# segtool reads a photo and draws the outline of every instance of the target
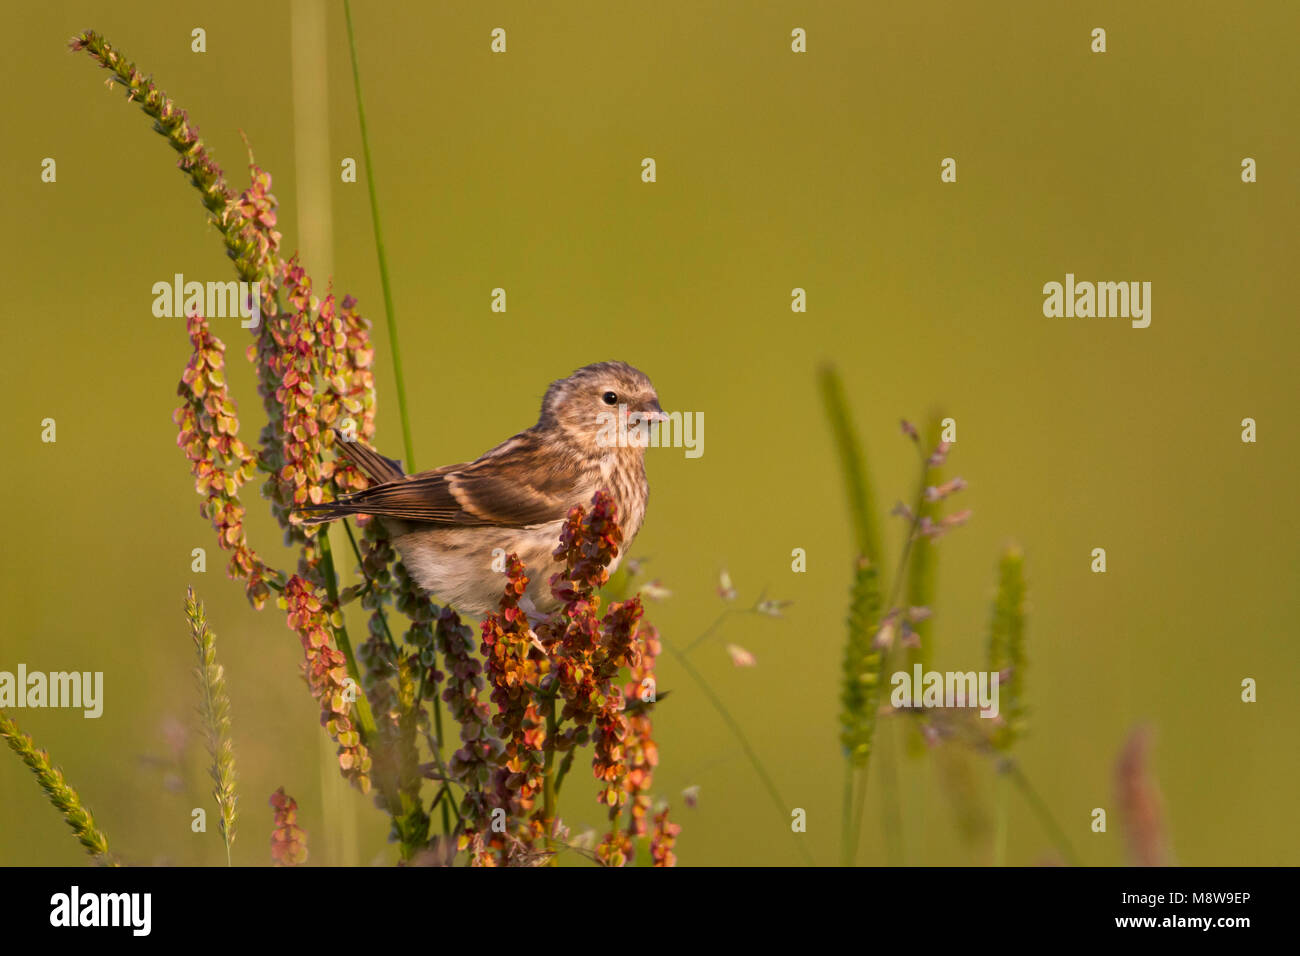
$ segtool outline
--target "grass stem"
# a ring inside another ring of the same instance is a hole
[[[661,635],[660,639],[663,646],[668,649],[675,659],[702,691],[730,729],[742,747],[784,823],[789,824],[791,810],[780,794],[773,780],[747,738],[741,726],[732,716],[724,704],[685,655],[668,640]],[[796,844],[802,857],[810,866],[815,865],[815,861],[802,840],[798,840]]]
[[[1072,846],[1041,797],[1032,786],[1017,764],[1008,761],[1003,771],[1016,786],[1032,808],[1064,859],[1069,865],[1076,866],[1082,865]]]
[[[546,735],[544,763],[543,804],[543,823],[545,834],[545,846],[549,852],[548,865],[553,866],[557,865],[557,856],[554,845],[553,834],[556,814],[557,788],[555,758],[555,746],[558,729],[555,698],[552,694],[546,702]]]
[[[995,775],[995,822],[993,852],[993,867],[1006,867],[1009,820],[1009,785],[1004,774],[1000,773]]]
[[[385,306],[387,328],[392,352],[395,380],[405,456],[404,467],[409,474],[416,471],[415,460],[398,335],[385,248],[363,100],[356,43],[349,0],[344,0],[344,8],[368,192],[370,202],[383,297]]]

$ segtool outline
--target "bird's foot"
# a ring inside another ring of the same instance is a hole
[[[529,623],[528,636],[532,645],[545,655],[548,652],[533,628],[541,626],[547,619],[547,615],[538,610],[532,600],[525,593],[518,602],[519,609],[523,610]]]

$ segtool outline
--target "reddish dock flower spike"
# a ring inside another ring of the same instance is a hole
[[[628,728],[624,743],[628,768],[623,784],[630,802],[630,818],[627,828],[629,836],[645,836],[647,832],[646,816],[651,806],[649,791],[653,783],[653,772],[658,763],[658,748],[654,740],[651,711],[657,690],[654,665],[661,648],[657,630],[651,625],[643,625],[639,631],[640,661],[630,667],[631,680],[624,687]]]
[[[193,351],[177,391],[184,401],[172,416],[179,429],[177,444],[186,452],[196,484],[196,491],[205,498],[199,512],[211,521],[218,534],[219,547],[233,552],[227,569],[230,577],[245,580],[248,598],[255,607],[262,607],[268,595],[267,579],[275,576],[248,545],[243,522],[244,509],[239,499],[239,489],[255,473],[256,459],[238,436],[239,424],[236,406],[226,387],[224,364],[225,344],[212,333],[206,318],[194,313],[186,320]]]
[[[271,839],[271,853],[275,866],[297,866],[307,862],[308,852],[305,832],[296,824],[297,804],[280,786],[272,795],[269,801],[274,810],[274,828]]]
[[[492,719],[493,726],[503,745],[499,763],[509,772],[504,784],[516,799],[518,811],[531,809],[533,799],[541,788],[542,750],[545,739],[544,722],[528,685],[535,686],[540,676],[539,664],[528,656],[531,646],[530,629],[525,612],[517,605],[529,582],[524,567],[515,554],[507,556],[507,582],[498,612],[490,615],[482,621],[483,651],[496,712]]]
[[[295,574],[285,587],[283,596],[288,614],[288,625],[298,633],[305,653],[305,675],[312,694],[322,705],[321,723],[339,745],[339,763],[342,774],[364,793],[369,793],[371,758],[349,715],[354,700],[361,689],[348,679],[345,656],[331,644],[328,616],[321,602],[302,578]]]
[[[654,817],[655,826],[651,841],[651,854],[655,866],[672,867],[676,865],[676,857],[673,851],[676,839],[681,829],[681,825],[668,822],[668,807]]]

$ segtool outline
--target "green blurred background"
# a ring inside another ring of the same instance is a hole
[[[717,572],[729,569],[745,605],[765,593],[795,601],[784,620],[737,616],[692,657],[761,753],[787,803],[808,810],[808,833],[793,837],[717,713],[667,654],[660,664],[658,792],[673,801],[683,865],[799,863],[799,838],[819,862],[836,862],[839,825],[838,671],[852,555],[840,479],[815,385],[815,367],[829,357],[841,366],[883,509],[911,492],[915,461],[896,424],[940,406],[959,423],[949,472],[967,478],[971,524],[940,542],[933,664],[943,670],[982,667],[996,555],[1008,540],[1024,545],[1030,586],[1031,734],[1016,751],[1086,863],[1123,863],[1121,829],[1090,833],[1091,808],[1114,808],[1114,757],[1133,726],[1150,723],[1175,861],[1189,865],[1300,863],[1297,593],[1295,302],[1300,93],[1293,56],[1300,5],[1094,2],[1086,12],[1037,3],[392,4],[360,3],[353,10],[420,468],[466,459],[533,421],[545,384],[592,360],[624,358],[651,374],[666,407],[706,413],[704,457],[650,451],[651,509],[634,551],[674,594],[649,615],[681,647],[718,614]],[[253,612],[224,570],[169,420],[188,350],[182,322],[150,314],[156,280],[233,278],[219,239],[166,144],[88,57],[65,49],[75,31],[98,29],[189,111],[235,186],[246,184],[241,128],[274,179],[286,249],[303,248],[309,272],[355,295],[375,324],[380,449],[400,457],[401,439],[366,186],[339,182],[339,161],[362,155],[341,4],[228,3],[218,7],[99,3],[11,6],[6,12],[10,82],[3,115],[4,439],[6,519],[0,669],[103,670],[107,703],[97,722],[63,710],[12,712],[78,786],[116,850],[135,862],[222,863],[220,836],[190,834],[190,807],[210,805],[182,603],[187,583],[207,602],[231,692],[242,809],[236,863],[268,863],[269,794],[281,784],[298,799],[315,864],[391,862],[382,816],[338,780],[281,611]],[[77,863],[85,857],[18,760],[0,753],[0,863]],[[986,863],[987,847],[963,841],[933,760],[899,761],[907,862]],[[1043,317],[1041,287],[1069,271],[1083,279],[1152,281],[1153,323]],[[262,424],[241,329],[221,320],[247,440]],[[1050,842],[1023,802],[1011,799],[1010,862],[1046,860]],[[254,494],[249,500],[251,544],[283,567],[278,531]],[[576,830],[603,820],[593,795],[570,783],[560,811]],[[860,861],[885,860],[879,787],[873,784]],[[177,727],[190,730],[176,778],[144,757],[167,757]],[[751,650],[756,669],[733,668],[725,642]],[[974,762],[976,795],[988,802],[994,774]],[[508,54],[489,53],[489,30],[507,28]],[[1109,573],[1089,573],[1091,548],[1107,548]],[[1259,703],[1239,702],[1242,677],[1259,680]],[[808,314],[790,313],[791,288],[808,289]],[[789,52],[793,27],[807,29],[809,53]],[[507,288],[509,313],[488,311],[495,286]],[[208,573],[190,573],[192,548],[208,549]],[[958,183],[940,184],[939,162],[957,159]],[[1259,183],[1239,181],[1244,156],[1258,160]],[[1244,416],[1259,422],[1258,444],[1239,441]],[[642,157],[657,159],[658,183],[640,182]],[[57,159],[57,184],[40,182],[41,158]],[[1105,55],[1088,50],[1095,26],[1109,31]],[[58,443],[40,443],[44,417],[58,420]],[[794,547],[808,550],[807,573],[791,573]],[[195,26],[207,29],[207,53],[189,50]],[[700,786],[699,808],[684,809],[680,790]]]

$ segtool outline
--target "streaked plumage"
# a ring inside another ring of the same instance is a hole
[[[528,597],[538,612],[547,613],[557,606],[549,590],[549,577],[560,568],[550,555],[557,548],[562,521],[574,505],[588,507],[596,490],[607,489],[616,503],[624,543],[610,570],[615,569],[642,525],[648,496],[643,447],[602,442],[602,413],[617,415],[621,405],[653,422],[663,416],[656,392],[646,375],[623,362],[603,362],[584,367],[548,387],[537,424],[500,444],[473,461],[404,476],[400,464],[358,443],[336,442],[336,447],[371,479],[372,487],[329,504],[305,508],[304,523],[317,523],[356,513],[378,515],[388,530],[394,546],[420,587],[463,612],[480,616],[495,609],[503,591],[503,576],[493,570],[495,549],[516,553],[529,571]]]

